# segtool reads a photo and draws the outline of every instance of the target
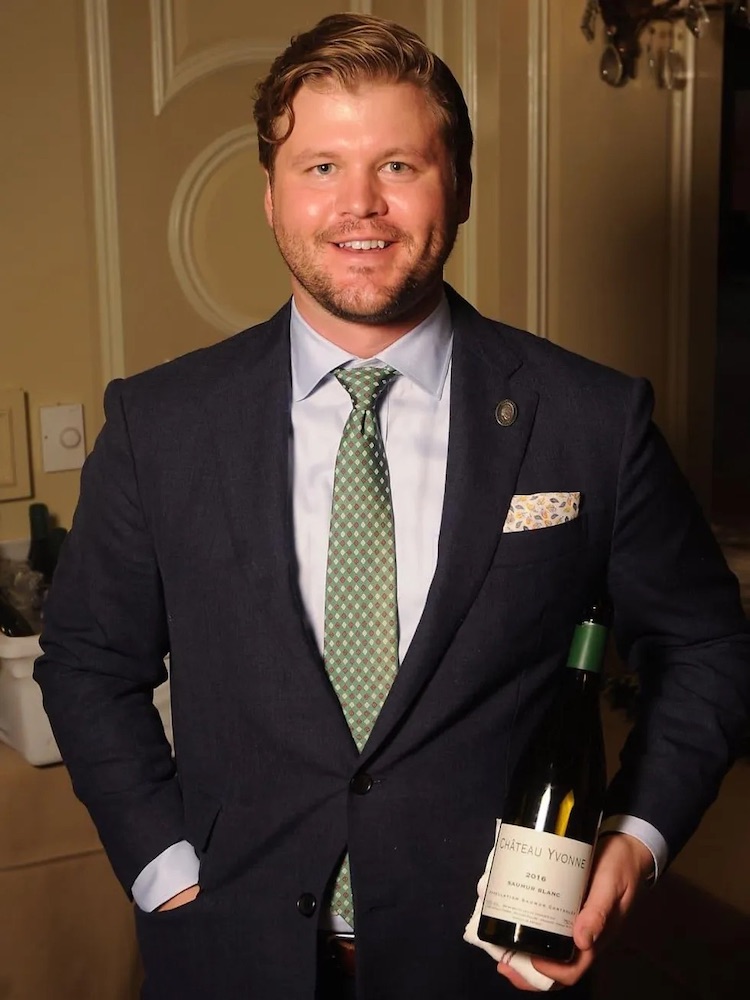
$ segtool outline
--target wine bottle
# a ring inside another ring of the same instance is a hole
[[[9,637],[29,636],[34,634],[33,630],[24,617],[6,600],[4,596],[0,592],[0,633]]]
[[[588,881],[590,863],[600,821],[606,782],[606,770],[599,707],[599,675],[605,654],[610,612],[605,602],[595,605],[575,629],[559,692],[509,784],[478,929],[479,938],[497,945],[565,962],[574,958],[573,927]]]
[[[30,529],[31,537],[29,551],[27,560],[30,568],[42,575],[45,586],[49,586],[56,566],[56,558],[50,538],[49,512],[47,506],[42,503],[34,503],[29,506]]]

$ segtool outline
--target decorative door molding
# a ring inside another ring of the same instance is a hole
[[[95,235],[101,363],[101,371],[104,384],[125,374],[124,345],[119,235],[110,58],[108,0],[85,0],[85,16],[92,153]]]
[[[205,281],[195,254],[194,225],[196,210],[205,186],[217,171],[232,157],[248,150],[255,150],[257,133],[253,126],[245,125],[226,133],[202,150],[185,171],[176,188],[169,215],[168,238],[169,255],[180,287],[187,300],[199,315],[225,336],[260,322],[260,318],[246,316],[216,299],[211,293]]]
[[[688,32],[679,32],[672,44],[685,61],[685,84],[683,89],[676,88],[671,92],[670,121],[669,231],[667,307],[667,410],[671,444],[680,460],[685,461],[687,451],[690,338],[691,214],[694,195],[693,173],[696,51],[696,39]]]
[[[462,5],[463,77],[462,86],[474,132],[475,140],[479,132],[477,34],[477,0],[463,0]],[[463,294],[472,304],[477,302],[478,287],[477,272],[478,250],[478,229],[476,221],[479,217],[480,207],[477,195],[478,189],[478,158],[475,154],[473,166],[473,190],[475,194],[471,215],[463,227],[462,235],[463,247]]]
[[[548,337],[548,196],[549,174],[548,168],[549,56],[549,0],[529,0],[528,45],[528,80],[529,84],[528,121],[527,254],[527,329],[544,338]]]
[[[205,76],[229,68],[261,62],[270,62],[287,46],[288,38],[259,40],[244,38],[230,39],[210,46],[183,59],[178,59],[175,48],[175,33],[174,0],[150,0],[153,97],[154,115],[159,116],[166,106],[179,92]],[[371,13],[371,0],[350,0],[349,9],[354,12]]]

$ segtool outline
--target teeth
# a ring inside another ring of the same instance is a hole
[[[349,248],[359,250],[384,249],[386,245],[386,242],[382,240],[354,240],[345,242],[337,244],[341,248]]]

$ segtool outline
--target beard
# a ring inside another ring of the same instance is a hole
[[[325,252],[331,243],[340,243],[356,237],[355,232],[361,225],[325,231],[314,238],[312,244],[286,230],[274,221],[273,230],[276,242],[285,264],[298,283],[319,305],[336,318],[350,322],[378,326],[400,319],[416,308],[430,295],[441,280],[444,266],[455,244],[458,228],[458,222],[451,216],[442,228],[434,230],[421,252],[415,253],[416,243],[408,234],[390,227],[368,225],[370,237],[398,244],[406,251],[407,264],[390,284],[365,287],[366,280],[352,287],[336,282],[320,263],[318,254]],[[359,269],[365,280],[370,267],[364,258]],[[365,259],[368,253],[378,254],[382,250],[359,251]]]

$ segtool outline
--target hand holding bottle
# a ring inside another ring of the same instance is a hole
[[[589,891],[583,906],[575,921],[574,936],[577,952],[573,962],[555,962],[537,957],[532,958],[532,964],[537,971],[551,978],[562,987],[572,986],[588,971],[597,955],[618,929],[653,870],[653,858],[648,848],[635,838],[623,833],[607,833],[600,838],[595,854]],[[537,992],[511,966],[500,963],[497,970],[519,990]]]

